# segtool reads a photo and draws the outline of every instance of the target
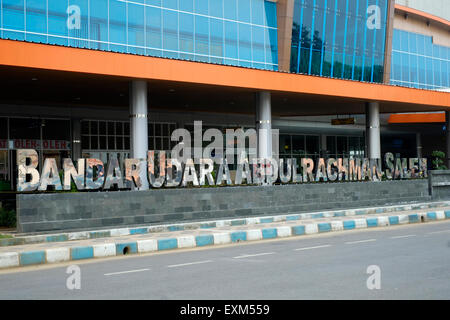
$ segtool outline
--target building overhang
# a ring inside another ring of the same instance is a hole
[[[157,84],[169,83],[173,86],[188,91],[192,88],[206,88],[210,91],[219,90],[228,94],[239,91],[253,92],[265,90],[273,92],[273,97],[282,101],[288,100],[292,102],[288,111],[279,111],[279,115],[309,115],[359,113],[364,113],[364,103],[368,101],[380,101],[382,112],[408,112],[448,110],[450,106],[450,93],[440,92],[393,86],[286,73],[203,63],[116,53],[39,44],[7,40],[0,40],[0,68],[18,68],[40,72],[62,72],[69,78],[73,76],[90,78],[115,79],[122,82],[131,79],[143,79]],[[302,110],[303,100],[310,105],[318,104],[317,110]]]

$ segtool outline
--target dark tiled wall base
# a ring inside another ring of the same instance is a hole
[[[18,232],[37,232],[71,230],[84,230],[145,224],[145,225],[194,221],[202,220],[296,213],[312,211],[407,203],[431,200],[427,180],[411,180],[409,181],[393,181],[369,183],[360,182],[319,184],[280,185],[268,187],[248,186],[244,187],[173,189],[164,189],[145,191],[63,193],[57,194],[23,194],[17,196]]]

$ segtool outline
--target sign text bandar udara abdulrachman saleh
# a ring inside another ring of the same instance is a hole
[[[251,184],[255,185],[279,182],[283,184],[292,183],[348,181],[380,181],[384,178],[388,180],[398,179],[427,178],[427,158],[395,158],[392,153],[386,153],[384,157],[384,171],[381,159],[319,158],[315,164],[311,158],[302,158],[298,164],[296,159],[262,159],[254,158],[249,161],[243,152],[237,165],[234,183],[231,179],[229,164],[225,158],[219,160],[210,158],[195,160],[191,158],[183,161],[173,158],[166,158],[166,151],[148,151],[147,162],[139,159],[124,159],[125,176],[123,176],[119,160],[110,157],[105,169],[105,165],[101,160],[90,158],[77,160],[77,169],[70,158],[63,159],[62,180],[54,157],[45,159],[41,173],[38,169],[38,152],[33,149],[19,149],[17,153],[17,161],[18,171],[17,192],[46,191],[51,185],[56,191],[65,190],[71,190],[72,180],[78,190],[109,190],[114,187],[121,189],[140,188],[143,183],[142,177],[147,176],[150,186],[154,188],[186,186],[190,183],[194,186],[215,185],[233,185]],[[158,154],[158,164],[155,163],[155,154]],[[214,170],[216,179],[212,178]]]

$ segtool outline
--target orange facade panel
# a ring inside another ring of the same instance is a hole
[[[445,113],[418,113],[414,114],[396,114],[390,115],[388,122],[390,124],[394,124],[417,123],[445,123],[446,119]]]
[[[141,79],[171,81],[185,83],[202,84],[292,93],[349,98],[365,101],[375,101],[450,108],[450,93],[438,92],[351,81],[270,71],[243,68],[160,58],[65,47],[6,40],[0,40],[0,65],[92,74]]]

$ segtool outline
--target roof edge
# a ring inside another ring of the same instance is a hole
[[[448,28],[450,28],[450,21],[449,21],[445,19],[425,12],[415,9],[397,4],[396,3],[395,8],[396,10],[416,16],[422,18],[431,22],[434,22]]]

